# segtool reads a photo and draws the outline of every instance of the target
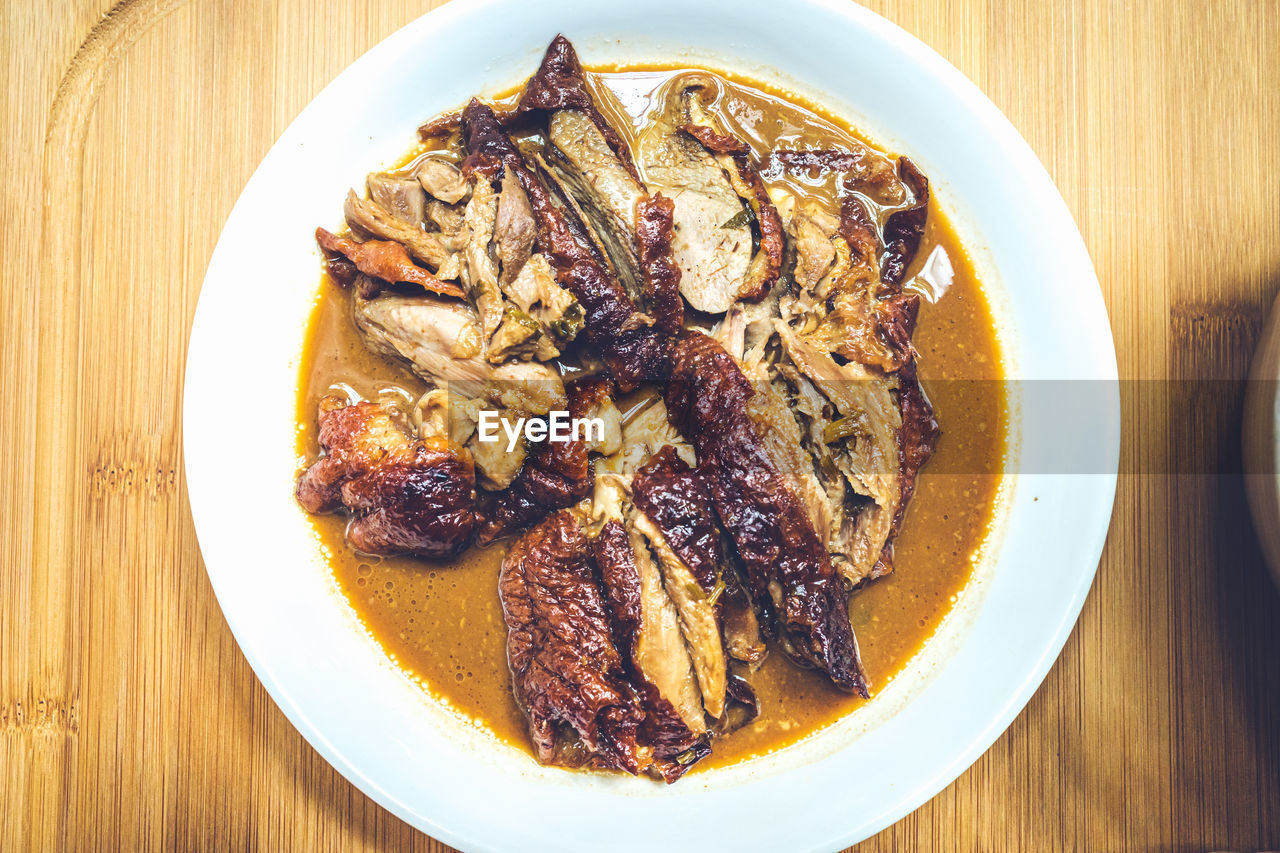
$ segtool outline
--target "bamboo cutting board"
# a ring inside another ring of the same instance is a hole
[[[206,263],[231,204],[276,137],[317,91],[367,48],[436,4],[425,0],[121,0],[7,0],[0,15],[3,85],[3,271],[0,324],[0,850],[444,849],[373,804],[331,769],[288,724],[256,681],[219,613],[196,547],[181,470],[180,399],[187,335]],[[1094,257],[1112,320],[1123,378],[1219,381],[1187,406],[1155,393],[1126,398],[1124,459],[1111,535],[1090,599],[1064,653],[1027,709],[984,757],[934,800],[859,850],[1176,850],[1280,848],[1280,603],[1253,540],[1239,477],[1184,473],[1238,470],[1241,381],[1266,309],[1280,286],[1280,6],[1259,0],[1154,2],[877,0],[870,6],[919,36],[979,84],[1029,140],[1061,188]]]

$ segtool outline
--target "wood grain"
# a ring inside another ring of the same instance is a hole
[[[180,394],[186,339],[206,262],[235,197],[278,134],[321,86],[375,42],[435,4],[418,0],[331,2],[228,0],[73,0],[57,4],[18,0],[0,12],[4,110],[3,253],[6,283],[0,290],[0,763],[0,850],[443,849],[364,798],[310,749],[268,699],[234,644],[208,585],[192,531],[180,463]],[[1280,846],[1280,602],[1255,546],[1239,477],[1171,474],[1170,461],[1197,455],[1228,471],[1238,467],[1241,382],[1267,307],[1280,287],[1280,6],[1254,0],[1107,3],[1071,0],[916,2],[880,0],[869,5],[932,45],[981,86],[1024,134],[1060,186],[1097,263],[1125,378],[1151,380],[1224,379],[1189,407],[1160,394],[1130,396],[1125,413],[1125,463],[1109,543],[1084,613],[1062,656],[1026,710],[988,753],[936,799],[859,848],[869,850],[1246,850]]]

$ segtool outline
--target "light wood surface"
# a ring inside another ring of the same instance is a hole
[[[434,5],[426,0],[123,0],[8,0],[0,14],[4,152],[0,375],[0,849],[365,850],[442,849],[360,795],[302,740],[258,685],[219,612],[197,551],[182,477],[180,403],[186,337],[206,264],[224,219],[261,156],[314,93],[375,42]],[[1125,415],[1125,459],[1108,547],[1079,625],[1042,689],[992,749],[938,797],[860,850],[1179,850],[1280,848],[1280,603],[1255,544],[1239,477],[1168,474],[1184,459],[1206,460],[1194,470],[1238,470],[1241,381],[1280,275],[1280,5],[1260,0],[1101,3],[1090,0],[878,2],[870,5],[937,49],[992,96],[1045,162],[1079,223],[1100,275],[1124,377],[1151,380],[1225,379],[1188,404],[1157,393],[1129,395]]]

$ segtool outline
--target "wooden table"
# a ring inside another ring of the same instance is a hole
[[[215,602],[196,547],[182,474],[180,404],[186,338],[207,260],[232,203],[275,137],[322,86],[378,40],[435,5],[427,0],[345,0],[341,2],[226,0],[13,0],[0,15],[5,86],[0,388],[0,849],[441,849],[361,795],[315,753],[276,709],[241,656]],[[1102,280],[1124,377],[1150,379],[1228,379],[1194,412],[1139,394],[1125,410],[1126,451],[1110,539],[1081,621],[1043,687],[997,745],[937,798],[860,850],[1246,850],[1280,846],[1280,598],[1264,572],[1236,476],[1169,475],[1171,461],[1197,454],[1223,471],[1238,466],[1240,381],[1280,273],[1280,5],[1256,0],[1110,3],[1066,0],[919,2],[882,0],[871,5],[940,51],[992,96],[1043,159],[1079,222]]]

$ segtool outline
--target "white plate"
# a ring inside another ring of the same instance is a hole
[[[995,303],[1010,368],[1020,379],[1073,378],[1115,383],[1116,363],[1106,313],[1087,252],[1064,203],[1031,150],[997,109],[952,66],[905,32],[849,2],[740,0],[730,12],[716,0],[651,0],[642,4],[491,1],[449,4],[392,35],[346,70],[305,109],[263,160],[230,215],[209,266],[194,323],[187,365],[184,424],[187,483],[199,540],[216,596],[245,655],[280,708],[323,756],[373,799],[429,834],[466,849],[834,849],[871,835],[919,806],[957,776],[989,746],[1030,698],[1068,636],[1092,580],[1109,522],[1119,444],[1118,395],[1109,390],[1095,424],[1101,465],[1090,475],[1037,474],[1009,478],[997,535],[959,605],[921,655],[868,706],[818,735],[767,758],[692,776],[671,787],[628,778],[544,769],[438,706],[388,662],[335,589],[307,520],[292,499],[298,359],[320,267],[313,228],[339,226],[344,192],[409,148],[417,123],[478,93],[498,91],[530,75],[551,36],[563,29],[588,63],[677,60],[706,64],[781,83],[814,98],[921,165],[960,228]],[[1012,426],[1015,444],[1026,422],[1015,401]]]

